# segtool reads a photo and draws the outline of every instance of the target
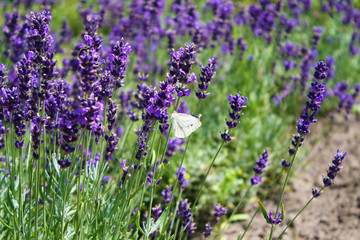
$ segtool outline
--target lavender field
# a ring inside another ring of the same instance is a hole
[[[244,0],[240,1],[220,0],[101,0],[97,1],[45,0],[0,1],[0,92],[0,239],[141,239],[145,240],[208,239],[360,239],[359,177],[360,97],[360,0]]]

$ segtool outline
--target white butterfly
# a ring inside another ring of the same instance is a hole
[[[172,127],[174,131],[175,138],[184,138],[188,137],[191,133],[197,130],[201,125],[201,121],[197,118],[188,114],[180,113],[176,112],[173,112],[171,116],[172,122]]]

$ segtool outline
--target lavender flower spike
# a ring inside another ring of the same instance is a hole
[[[221,133],[221,138],[225,141],[227,142],[232,140],[233,139],[228,133],[228,131],[229,130],[236,127],[240,121],[240,117],[244,114],[240,112],[245,108],[246,108],[245,104],[248,100],[248,98],[240,95],[240,93],[236,93],[237,94],[233,95],[230,94],[228,98],[231,109],[228,110],[229,114],[230,120],[226,120],[226,124],[228,128],[229,129],[223,133]]]
[[[198,86],[200,90],[199,92],[196,92],[196,96],[200,99],[204,99],[207,97],[208,93],[205,92],[208,90],[208,89],[210,82],[213,78],[213,77],[216,72],[217,67],[215,58],[211,58],[210,57],[209,62],[205,67],[201,65],[202,70],[201,68],[200,82],[198,85]]]
[[[228,209],[224,207],[223,208],[220,204],[216,203],[214,205],[214,222],[217,223],[218,223],[221,217],[226,214]]]
[[[290,156],[294,155],[296,147],[300,147],[301,146],[305,136],[310,132],[309,128],[311,124],[317,122],[316,115],[320,108],[321,108],[321,104],[325,97],[324,97],[326,90],[325,84],[320,81],[327,77],[327,72],[329,69],[324,62],[320,61],[322,62],[317,63],[315,67],[314,77],[315,77],[311,85],[310,90],[308,94],[308,101],[306,102],[306,106],[303,110],[298,121],[297,130],[299,135],[295,136],[292,142],[293,147],[289,151]]]
[[[347,152],[346,152],[343,154],[342,155],[339,149],[338,149],[331,166],[330,165],[327,174],[327,176],[323,178],[323,182],[326,187],[333,185],[333,183],[337,175],[337,174],[341,169],[341,165],[346,155],[347,157]]]
[[[262,177],[259,178],[257,175],[261,175],[264,171],[265,173],[265,167],[269,166],[271,164],[266,162],[268,162],[268,152],[269,151],[265,150],[262,155],[259,156],[259,161],[256,162],[256,166],[253,167],[253,169],[256,175],[252,178],[251,179],[251,184],[254,185],[255,185],[262,182]]]
[[[211,236],[212,228],[210,224],[211,223],[207,223],[205,226],[205,230],[204,234],[203,234],[206,239],[208,237]]]

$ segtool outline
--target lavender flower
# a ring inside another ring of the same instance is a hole
[[[148,120],[145,120],[138,134],[138,139],[137,143],[138,149],[136,154],[135,157],[138,160],[140,160],[147,155],[147,151],[146,151],[148,148],[147,141],[148,135],[150,131],[152,125],[152,121]]]
[[[166,186],[165,190],[161,192],[162,197],[163,195],[163,200],[165,204],[169,203],[171,200],[172,192],[172,188],[170,186]]]
[[[88,35],[84,35],[84,41],[88,46],[82,49],[79,55],[79,66],[78,70],[80,73],[80,78],[79,80],[83,91],[88,94],[92,93],[96,93],[99,89],[98,69],[100,68],[102,61],[100,57],[99,49],[101,48],[101,42],[103,41],[96,36],[92,37]]]
[[[179,168],[177,168],[176,173],[176,177],[178,178],[179,184],[181,188],[182,192],[185,188],[185,187],[189,185],[188,179],[187,181],[185,177],[186,171],[184,167],[183,166],[179,172]]]
[[[240,112],[247,107],[243,104],[248,101],[248,98],[240,95],[240,93],[235,93],[237,94],[233,95],[230,94],[228,98],[231,109],[229,111],[228,109],[230,120],[226,120],[226,124],[228,127],[228,130],[224,132],[225,133],[221,133],[221,136],[223,140],[227,142],[232,140],[231,136],[228,133],[228,131],[229,130],[236,127],[240,121],[240,117],[244,114]]]
[[[62,113],[61,112],[59,119],[59,129],[61,133],[60,139],[61,147],[66,153],[70,153],[74,151],[75,149],[74,147],[69,144],[77,141],[78,137],[78,132],[79,130],[77,126],[77,114],[71,111],[66,111]]]
[[[207,97],[208,93],[206,93],[207,90],[211,80],[212,80],[214,75],[216,72],[217,67],[215,58],[211,58],[210,57],[209,62],[205,67],[201,64],[201,68],[200,82],[198,85],[198,86],[200,90],[199,92],[196,92],[196,96],[200,99],[204,99]]]
[[[155,221],[159,219],[163,211],[163,210],[160,204],[156,205],[156,206],[152,208],[152,215],[155,219]],[[158,232],[159,234],[159,229],[158,229],[149,235],[152,237],[154,237]]]
[[[184,48],[180,48],[176,53],[174,49],[170,52],[171,59],[170,62],[169,73],[167,76],[167,82],[173,86],[176,86],[177,97],[191,96],[190,95],[191,90],[185,87],[192,82],[196,82],[196,74],[190,73],[195,55],[196,51],[195,50],[195,44],[186,44]]]
[[[320,192],[315,188],[316,189],[312,189],[312,195],[316,198],[320,196]]]
[[[55,48],[57,53],[63,53],[63,49],[61,48],[61,44],[71,41],[72,37],[72,32],[65,18],[64,20],[63,18],[62,25],[60,33],[60,37],[56,44]]]
[[[360,84],[355,84],[354,86],[354,90],[352,94],[346,93],[349,88],[349,84],[345,81],[343,82],[339,82],[335,85],[337,86],[331,90],[333,90],[333,94],[338,97],[339,101],[338,105],[337,112],[340,112],[342,108],[344,108],[346,113],[345,118],[347,118],[347,115],[351,113],[352,107],[357,101],[356,100],[360,90]]]
[[[257,175],[261,175],[264,171],[265,173],[265,167],[269,166],[271,164],[266,162],[268,162],[268,152],[269,151],[265,150],[262,155],[259,156],[259,161],[256,162],[256,166],[253,166],[253,169],[256,175],[252,178],[251,179],[251,184],[254,185],[255,185],[262,182],[262,177],[259,178]]]
[[[100,114],[102,113],[104,107],[102,103],[98,102],[96,98],[95,99],[94,94],[90,94],[92,95],[89,95],[88,100],[82,99],[81,102],[81,109],[79,109],[78,121],[82,128],[86,128],[86,129],[91,131],[95,134],[96,138],[95,142],[98,142],[98,137],[102,136],[104,132],[104,126],[103,126],[100,118]]]
[[[285,69],[285,71],[287,71],[291,70],[295,68],[297,64],[293,61],[287,59],[283,62]]]
[[[186,230],[189,236],[193,234],[195,232],[196,228],[197,228],[195,223],[192,217],[189,221],[188,226],[187,224],[187,228]]]
[[[39,158],[39,154],[37,152],[40,146],[41,127],[42,124],[41,117],[38,113],[32,120],[32,126],[31,131],[32,141],[33,155],[34,159],[38,159]]]
[[[24,55],[18,63],[17,61],[17,69],[16,67],[17,73],[17,78],[19,83],[18,88],[19,86],[20,96],[20,100],[23,102],[30,100],[31,88],[33,75],[34,67],[33,59],[35,56],[34,52],[30,51],[28,51],[26,55],[25,53]]]
[[[328,66],[329,70],[327,72],[327,79],[335,78],[335,68],[334,70],[335,65],[335,61],[332,55],[328,55],[330,56],[326,57],[326,65]]]
[[[115,125],[116,119],[117,106],[112,99],[109,99],[108,102],[109,104],[107,116],[108,124],[108,128],[111,132]]]
[[[220,204],[216,203],[214,205],[214,220],[215,224],[219,222],[220,218],[226,214],[228,209],[224,207],[223,208]]]
[[[28,18],[29,24],[30,22],[30,27],[27,31],[31,49],[35,49],[37,53],[44,53],[48,51],[51,44],[53,40],[50,34],[49,33],[49,28],[50,20],[52,19],[50,11],[41,11],[43,12],[39,13],[30,12],[30,16]]]
[[[316,117],[317,113],[321,107],[321,104],[324,99],[324,95],[326,90],[325,86],[320,80],[326,78],[326,73],[328,70],[328,68],[324,62],[320,62],[316,64],[314,76],[315,78],[311,85],[310,92],[309,90],[308,97],[310,99],[306,102],[306,106],[303,110],[298,121],[297,130],[299,135],[295,136],[292,142],[293,148],[289,149],[289,154],[292,155],[296,152],[294,148],[300,147],[303,141],[305,136],[310,132],[309,128],[312,123],[317,122]]]
[[[206,239],[208,237],[211,236],[212,228],[210,224],[211,223],[207,223],[205,226],[205,230],[204,234],[203,234]]]
[[[166,158],[163,159],[163,163],[168,163],[168,158],[171,158],[173,156],[180,146],[181,145],[185,142],[185,140],[180,138],[176,139],[169,138],[168,144],[167,145],[167,149],[165,154]]]
[[[115,45],[114,45],[112,49],[112,53],[109,55],[109,59],[110,65],[109,63],[108,69],[115,80],[115,89],[118,88],[122,87],[124,84],[124,80],[127,66],[129,62],[129,56],[128,56],[132,50],[131,46],[122,39],[120,40],[122,41],[117,41]]]
[[[107,141],[107,146],[105,154],[105,160],[107,161],[113,158],[113,155],[116,148],[117,148],[118,140],[115,133],[111,133],[111,135],[110,136],[106,135],[105,138],[106,143]]]
[[[273,213],[271,210],[268,214],[269,219],[270,223],[276,225],[280,223],[281,222],[282,222],[281,218],[279,218],[283,215],[282,214],[281,212],[278,212],[278,215],[275,220],[272,215],[273,215]]]
[[[190,204],[189,204],[187,199],[185,200],[180,200],[180,201],[177,213],[178,216],[182,217],[182,224],[184,227],[187,226],[189,227],[190,224],[189,224],[192,218],[191,210],[190,208]]]
[[[5,141],[4,137],[5,131],[5,127],[3,126],[3,122],[4,121],[0,120],[0,150],[5,147]]]
[[[7,70],[5,65],[4,64],[0,64],[0,86],[3,85],[4,82],[7,76],[6,70]]]
[[[313,33],[311,44],[313,49],[314,48],[317,46],[322,34],[322,30],[323,31],[321,27],[313,27],[314,35]]]
[[[284,158],[281,163],[283,167],[288,168],[290,167],[291,163],[286,161]]]
[[[346,155],[347,157],[347,152],[344,152],[344,154],[341,154],[340,150],[338,149],[331,166],[330,165],[326,177],[323,177],[323,182],[326,187],[333,185],[333,184],[338,172],[341,170],[341,165]]]
[[[57,161],[61,168],[66,168],[70,167],[71,163],[71,161],[69,161],[69,159],[60,160],[60,159]]]

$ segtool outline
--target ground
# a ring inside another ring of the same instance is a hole
[[[323,240],[360,240],[360,119],[352,115],[348,120],[344,121],[340,115],[331,123],[330,119],[324,120],[311,126],[312,132],[304,147],[310,148],[312,144],[312,149],[308,156],[305,164],[296,169],[297,173],[297,178],[293,178],[290,182],[290,191],[285,193],[284,200],[286,214],[285,223],[289,222],[311,197],[311,191],[313,187],[318,187],[322,186],[322,176],[326,171],[338,148],[343,152],[347,151],[348,155],[344,160],[342,169],[336,178],[334,185],[329,188],[326,188],[319,198],[315,199],[310,204],[287,231],[287,233],[281,239],[298,240],[314,240],[318,239]],[[250,229],[246,235],[246,240],[264,239],[269,232],[269,225],[265,223],[263,217],[260,212],[255,219]],[[236,239],[240,231],[241,233],[248,222],[231,223],[221,240],[231,240]],[[278,196],[272,196],[274,197],[265,203],[266,210],[276,210],[275,200]],[[254,204],[244,211],[251,215],[255,210],[258,204]],[[282,224],[277,227],[274,236],[278,236],[286,224]],[[317,135],[325,133],[324,137],[319,141],[315,141]]]

